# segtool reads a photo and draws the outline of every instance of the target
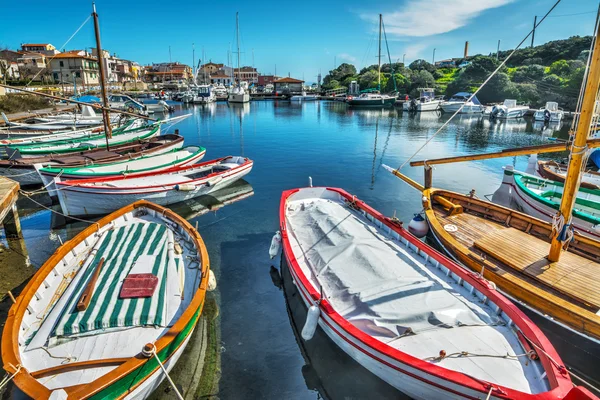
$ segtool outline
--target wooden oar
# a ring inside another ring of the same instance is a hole
[[[104,257],[102,257],[99,262],[91,278],[82,294],[79,299],[77,306],[77,311],[82,311],[86,310],[91,300],[92,296],[95,286],[96,282],[98,279],[101,268],[104,262]]]

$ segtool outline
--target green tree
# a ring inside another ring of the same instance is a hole
[[[570,67],[567,61],[565,60],[559,60],[552,63],[549,68],[550,73],[560,77],[564,77],[569,75],[571,71]]]
[[[377,70],[370,70],[359,76],[359,81],[358,81],[361,90],[377,88],[378,82],[378,74]]]
[[[418,59],[418,60],[413,61],[409,66],[410,69],[414,71],[419,71],[424,70],[429,72],[432,73],[436,70],[436,67],[432,64],[422,59]]]

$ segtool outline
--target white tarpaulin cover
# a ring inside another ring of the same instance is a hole
[[[525,365],[525,359],[488,357],[489,355],[504,356],[524,353],[514,333],[494,311],[474,295],[401,243],[387,236],[360,212],[352,209],[337,199],[308,199],[295,201],[289,200],[286,212],[288,228],[294,253],[302,268],[318,290],[322,286],[323,295],[328,299],[336,311],[366,333],[396,348],[422,359],[438,356],[440,349],[448,353],[466,351],[487,357],[461,357],[442,360],[439,365],[527,392],[546,390],[538,375]]]

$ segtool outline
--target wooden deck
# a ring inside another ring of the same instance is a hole
[[[18,197],[19,189],[19,183],[12,180],[3,176],[0,176],[0,223],[2,222],[8,213],[13,207]]]
[[[538,239],[532,239],[530,235],[513,228],[508,228],[488,233],[476,241],[474,245],[487,254],[501,261],[506,265],[531,277],[563,293],[595,307],[600,309],[600,282],[595,277],[594,271],[598,271],[600,267],[597,263],[568,252],[563,252],[560,261],[555,263],[549,262],[546,258],[549,251],[549,245]]]
[[[600,269],[600,264],[570,252],[563,252],[560,262],[551,263],[545,258],[549,250],[550,244],[541,239],[514,228],[470,214],[466,212],[450,216],[442,207],[434,206],[434,212],[440,223],[448,233],[479,257],[485,257],[488,265],[499,268],[558,295],[564,299],[578,303],[596,314],[600,308],[600,281],[596,278]]]

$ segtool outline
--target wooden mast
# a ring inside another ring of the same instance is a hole
[[[112,137],[112,133],[109,112],[106,110],[109,106],[105,84],[105,76],[106,72],[104,68],[103,57],[103,53],[101,45],[98,16],[96,12],[95,2],[93,3],[93,10],[92,17],[93,15],[95,33],[97,54],[99,69],[101,93],[104,108],[102,110],[104,127],[105,129],[106,142],[107,150],[109,150],[109,143],[108,139]]]
[[[380,94],[381,92],[381,48],[382,28],[382,14],[379,14],[379,40],[378,61],[378,90]]]
[[[587,143],[588,135],[590,130],[600,83],[600,30],[597,29],[590,67],[586,82],[584,95],[581,107],[581,112],[572,146],[560,207],[560,215],[565,218],[564,229],[569,229],[572,218],[572,213],[580,183],[581,173],[585,154],[588,149]],[[555,232],[551,244],[548,260],[555,263],[559,260],[563,244],[559,239],[561,232]]]

